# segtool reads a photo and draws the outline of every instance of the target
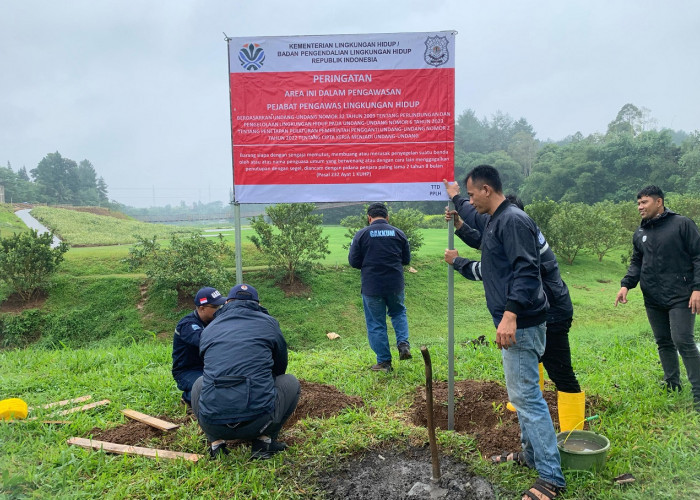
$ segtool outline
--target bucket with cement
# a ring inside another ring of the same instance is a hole
[[[610,446],[610,441],[604,436],[591,431],[574,430],[567,432],[560,432],[557,436],[557,444],[561,458],[561,465],[563,469],[574,470],[586,470],[599,471],[603,469]]]

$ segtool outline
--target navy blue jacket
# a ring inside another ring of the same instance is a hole
[[[276,393],[274,378],[286,372],[288,360],[287,345],[277,321],[257,301],[233,300],[223,306],[215,319],[206,327],[201,337],[200,352],[204,360],[203,384],[199,404],[199,418],[209,424],[223,424],[248,421],[261,415],[274,412]]]
[[[548,324],[571,320],[573,316],[573,307],[568,288],[561,276],[556,257],[545,238],[538,228],[538,241],[540,257],[540,272],[542,283],[549,305],[547,320]],[[473,261],[459,256],[454,263],[454,269],[468,279],[481,280],[481,267],[479,261]],[[465,223],[455,233],[469,246],[476,249],[481,249],[481,232],[472,228]],[[462,220],[471,217],[470,212],[477,213],[467,200],[457,194],[452,200]]]
[[[392,226],[384,219],[376,219],[368,226],[361,229],[354,236],[350,246],[348,260],[351,267],[361,269],[362,294],[370,296],[382,296],[392,293],[397,293],[404,290],[404,279],[403,266],[409,264],[411,257],[408,239],[402,231]]]
[[[197,370],[201,372],[204,365],[199,353],[200,336],[205,326],[195,310],[181,319],[176,326],[173,337],[173,346],[172,357],[173,361],[172,370],[172,374],[175,380],[178,380],[179,375],[189,371]]]
[[[474,208],[462,218],[470,226],[482,234],[482,254],[481,269],[487,305],[496,326],[501,322],[505,310],[517,314],[517,328],[526,328],[546,322],[548,306],[547,299],[543,289],[539,270],[540,258],[537,226],[524,212],[505,199],[492,216],[488,214],[478,214]]]
[[[650,220],[643,220],[639,228],[633,235],[633,251],[628,272],[621,282],[621,286],[632,289],[641,281],[641,287],[646,307],[669,309],[675,307],[687,306],[691,293],[695,290],[700,290],[700,233],[694,221],[666,209],[660,216]]]

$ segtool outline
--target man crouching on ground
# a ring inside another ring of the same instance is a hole
[[[300,383],[292,374],[285,374],[288,362],[287,345],[278,323],[259,302],[257,290],[250,285],[240,284],[230,290],[226,303],[201,335],[200,353],[204,361],[203,376],[196,380],[192,390],[192,410],[210,443],[209,453],[213,457],[228,453],[224,440],[250,440],[252,444],[252,459],[268,459],[288,446],[276,440],[281,428],[296,408],[300,393]]]

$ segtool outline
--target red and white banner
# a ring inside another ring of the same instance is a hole
[[[441,179],[453,179],[454,151],[454,32],[229,38],[231,105],[235,201],[242,203],[320,202],[351,201],[418,201],[447,199]]]

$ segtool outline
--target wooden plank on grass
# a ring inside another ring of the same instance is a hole
[[[62,415],[66,415],[71,414],[77,412],[84,411],[100,406],[105,405],[110,403],[110,400],[105,399],[100,401],[77,407],[53,413],[51,416]]]
[[[197,454],[150,448],[125,445],[114,443],[75,437],[73,437],[67,440],[67,444],[79,446],[87,449],[102,450],[110,453],[136,455],[154,458],[174,459],[181,458],[190,461],[196,462],[203,456]]]
[[[28,407],[28,411],[31,411],[35,409],[48,409],[57,406],[64,406],[68,404],[74,403],[78,403],[86,401],[91,399],[92,395],[86,395],[77,398],[59,401],[35,407]]]
[[[159,419],[137,411],[133,410],[126,409],[121,411],[124,415],[130,418],[146,424],[152,427],[165,431],[172,431],[180,427],[179,425]]]

